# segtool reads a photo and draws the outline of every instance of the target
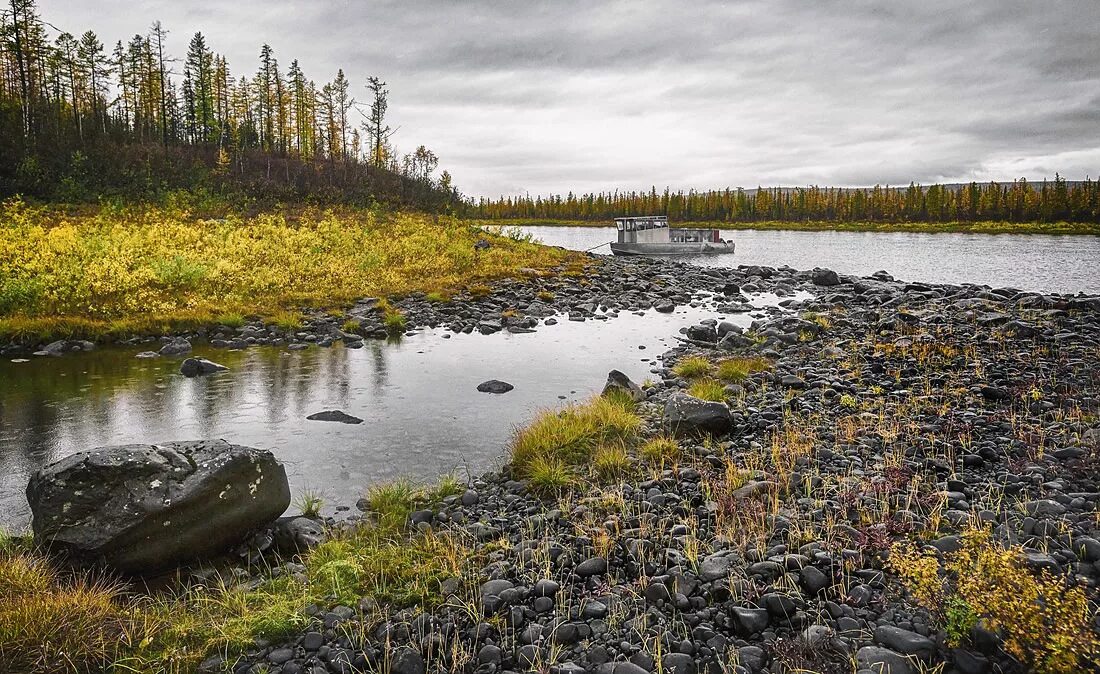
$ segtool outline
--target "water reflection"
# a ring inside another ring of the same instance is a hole
[[[81,449],[113,444],[213,438],[270,449],[286,464],[293,488],[320,490],[331,502],[352,504],[369,483],[406,476],[427,480],[445,472],[483,472],[499,460],[514,429],[539,409],[597,392],[611,368],[621,369],[640,382],[648,376],[655,357],[667,349],[679,327],[714,314],[686,307],[674,314],[623,315],[609,321],[564,322],[532,334],[458,335],[443,340],[443,331],[428,331],[393,344],[369,340],[362,349],[316,348],[291,352],[265,346],[234,352],[198,347],[195,354],[227,365],[229,372],[189,380],[178,374],[179,359],[137,359],[138,348],[106,348],[87,354],[35,359],[27,363],[0,362],[0,525],[21,526],[29,519],[23,491],[33,469]],[[359,425],[306,421],[305,416],[326,409],[339,409],[365,420]],[[501,396],[477,393],[476,385],[493,377],[511,382],[516,390]],[[747,314],[730,318],[745,326],[752,320]],[[778,301],[770,297],[757,299],[757,305]]]

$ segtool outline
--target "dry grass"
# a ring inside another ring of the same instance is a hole
[[[585,403],[569,406],[559,411],[545,411],[539,414],[532,423],[517,432],[512,444],[511,463],[516,476],[520,478],[534,478],[549,485],[557,484],[576,467],[588,465],[599,448],[621,446],[635,440],[642,424],[641,420],[633,410],[633,404],[620,397],[598,396]],[[612,450],[607,449],[609,461]]]
[[[728,383],[739,383],[752,374],[768,370],[772,364],[768,359],[757,356],[751,356],[726,359],[717,364],[717,378]]]

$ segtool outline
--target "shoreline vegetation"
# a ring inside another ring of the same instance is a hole
[[[406,674],[479,671],[488,661],[504,671],[674,672],[695,663],[728,672],[887,670],[902,674],[935,670],[940,662],[979,662],[989,671],[1075,672],[1098,656],[1096,578],[1100,576],[1096,489],[1100,474],[1100,420],[1094,394],[1100,382],[1090,365],[1100,299],[1062,297],[1046,312],[1037,293],[1008,297],[976,289],[914,288],[884,276],[875,283],[817,272],[753,268],[709,280],[726,293],[804,290],[823,294],[760,320],[748,330],[715,321],[687,327],[692,342],[662,354],[663,366],[641,387],[612,372],[602,396],[537,414],[513,439],[503,470],[424,487],[403,481],[375,486],[358,503],[361,521],[325,519],[326,538],[308,551],[210,571],[183,570],[166,591],[153,591],[102,573],[70,568],[29,539],[0,537],[0,661],[22,672],[223,672],[354,671]],[[597,278],[681,276],[701,288],[699,272],[660,261],[611,259],[596,262]],[[320,521],[317,495],[305,495],[294,507]],[[505,288],[485,301],[499,306]]]
[[[449,216],[344,207],[335,209],[312,208],[205,219],[193,216],[188,209],[158,205],[67,209],[36,206],[14,199],[0,203],[0,341],[71,339],[103,340],[150,334],[166,334],[222,324],[234,326],[250,315],[289,324],[303,308],[339,310],[365,297],[397,297],[414,291],[442,295],[493,279],[542,273],[566,263],[580,264],[579,255],[483,230]]]
[[[780,187],[700,191],[696,190],[658,193],[655,187],[648,192],[616,192],[481,199],[463,209],[466,217],[491,219],[532,218],[553,221],[608,221],[617,216],[666,215],[671,222],[770,223],[876,223],[906,226],[941,223],[957,226],[972,223],[1011,223],[1019,225],[1066,223],[1100,226],[1100,180],[1068,181],[1056,173],[1053,181],[1031,182],[1023,179],[1006,182],[920,185],[912,182],[908,187],[877,186],[866,188],[822,187]]]
[[[1080,222],[1014,222],[998,221],[952,222],[788,221],[763,221],[743,222],[692,220],[688,221],[670,221],[670,228],[713,228],[736,231],[745,230],[825,232],[920,233],[1025,234],[1068,235],[1085,235],[1100,236],[1100,223]],[[509,218],[493,219],[471,218],[470,222],[489,227],[524,227],[533,226],[556,227],[614,227],[614,220],[582,220],[530,218]]]

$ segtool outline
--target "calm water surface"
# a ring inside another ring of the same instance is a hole
[[[798,269],[826,267],[842,273],[864,276],[884,269],[898,279],[943,283],[970,283],[1043,292],[1074,293],[1100,293],[1100,236],[1000,235],[951,233],[809,232],[755,230],[723,231],[723,238],[736,242],[736,253],[680,258],[705,266],[734,267],[741,265],[789,266]],[[614,227],[551,227],[521,227],[543,242],[576,250],[586,250],[615,239]],[[592,252],[607,253],[605,247]]]
[[[290,352],[271,346],[232,351],[196,347],[195,354],[226,364],[231,371],[189,380],[178,373],[180,359],[136,359],[138,349],[108,348],[56,358],[37,358],[25,363],[0,361],[0,525],[18,528],[30,521],[24,491],[30,471],[74,452],[104,445],[214,438],[272,450],[285,464],[295,493],[307,488],[321,492],[330,504],[353,504],[369,484],[404,476],[424,481],[445,473],[476,474],[497,465],[516,426],[526,422],[539,409],[586,397],[601,389],[609,369],[620,369],[639,382],[645,379],[680,327],[714,314],[685,306],[672,315],[622,313],[618,318],[544,326],[532,334],[457,335],[445,340],[442,331],[426,331],[393,344],[369,340],[363,349],[319,348]],[[360,426],[305,420],[306,415],[337,408],[365,420]],[[515,384],[515,390],[501,396],[476,392],[476,385],[494,377]],[[779,301],[774,296],[759,296],[753,301],[758,307]],[[744,313],[729,319],[745,326],[753,319]]]

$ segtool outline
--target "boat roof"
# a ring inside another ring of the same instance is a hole
[[[667,216],[657,215],[651,216],[632,216],[615,218],[616,225],[621,229],[627,229],[631,230],[640,229],[647,229],[668,227],[668,220]]]

